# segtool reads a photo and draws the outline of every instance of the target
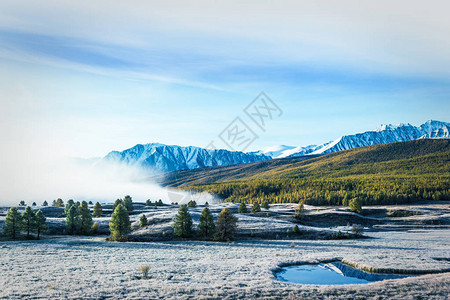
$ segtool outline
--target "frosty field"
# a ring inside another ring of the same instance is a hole
[[[281,265],[291,263],[312,262],[339,258],[365,266],[382,269],[418,270],[436,272],[450,269],[450,229],[446,226],[416,226],[406,229],[400,225],[408,223],[407,217],[390,227],[385,224],[379,229],[366,232],[367,239],[332,240],[310,239],[243,239],[227,243],[200,241],[171,241],[114,243],[105,241],[104,236],[86,237],[50,236],[40,241],[2,241],[0,245],[0,299],[83,298],[87,299],[128,298],[132,299],[149,298],[181,299],[222,298],[312,299],[316,298],[381,299],[447,299],[450,292],[450,273],[439,273],[359,285],[333,286],[317,286],[294,284],[277,281],[273,271]],[[143,264],[150,264],[149,279],[142,279],[138,267]],[[437,218],[431,205],[429,218]],[[247,227],[252,217],[246,217],[243,227]],[[310,209],[310,215],[320,214],[320,211]],[[283,208],[273,209],[281,213]]]

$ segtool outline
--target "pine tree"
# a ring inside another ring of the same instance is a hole
[[[264,200],[261,205],[261,207],[265,209],[269,209],[270,207],[269,202],[266,200]]]
[[[94,204],[93,212],[93,216],[96,217],[101,217],[102,215],[102,207],[100,203],[98,202],[96,202],[95,206]]]
[[[56,207],[56,200],[53,200],[52,202],[52,206],[55,207]]]
[[[149,199],[147,200],[146,201],[146,206],[151,206],[152,204],[151,200]]]
[[[156,201],[153,208],[153,209],[157,209],[158,208],[158,204]]]
[[[122,203],[115,208],[113,213],[111,217],[110,226],[110,231],[112,236],[112,240],[117,241],[125,241],[127,235],[131,230],[131,226],[128,211]]]
[[[27,237],[29,240],[30,236],[30,232],[34,229],[35,225],[35,215],[32,210],[30,206],[27,206],[22,214],[21,218],[22,222],[22,229],[27,232]]]
[[[355,199],[351,199],[349,203],[349,207],[351,211],[356,213],[361,214],[362,212],[361,202],[360,198],[353,198]]]
[[[239,206],[238,211],[239,214],[243,214],[248,213],[248,211],[245,203],[241,202]]]
[[[213,217],[208,207],[205,207],[201,213],[199,227],[200,235],[206,238],[207,238],[211,237],[214,233],[215,229],[215,223],[214,225]]]
[[[79,207],[80,219],[80,230],[81,234],[85,235],[89,235],[93,224],[91,213],[88,207],[88,203],[84,200]]]
[[[62,199],[60,198],[58,198],[55,203],[55,206],[58,207],[64,207],[64,203]]]
[[[66,230],[67,234],[72,235],[73,235],[79,232],[80,224],[80,219],[78,207],[74,203],[68,210],[68,212],[66,216]]]
[[[142,214],[142,216],[140,218],[140,228],[144,227],[148,225],[148,220],[146,216],[144,215],[146,214]]]
[[[175,221],[173,226],[175,235],[179,237],[186,238],[191,236],[192,234],[192,219],[190,214],[189,214],[187,205],[181,205],[179,209],[178,213],[175,217]]]
[[[88,202],[89,205],[93,205],[93,202],[91,201]]]
[[[190,200],[188,203],[188,207],[193,208],[195,208],[197,205],[195,201],[194,200]]]
[[[113,206],[113,210],[115,210],[117,206],[118,206],[123,203],[122,199],[117,199],[114,204]]]
[[[40,237],[40,234],[46,230],[47,230],[48,226],[47,227],[46,219],[40,210],[36,213],[36,216],[35,221],[36,219],[35,225],[35,229],[37,234],[37,238],[39,241]]]
[[[301,202],[299,202],[297,208],[296,207],[294,217],[298,219],[301,219],[304,213],[304,206],[303,201]]]
[[[75,205],[75,203],[73,199],[69,199],[66,204],[65,206],[64,215],[66,215],[66,217],[71,206]]]
[[[33,201],[32,206],[37,206],[36,202],[34,202]]]
[[[23,201],[20,201],[19,206],[26,206],[26,205],[25,201],[21,200]]]
[[[48,203],[45,199],[42,205],[43,206],[48,206]]]
[[[16,207],[11,207],[7,214],[5,218],[5,223],[3,227],[3,233],[7,236],[13,238],[11,239],[16,239],[17,235],[20,233],[21,225],[21,216],[19,212]]]
[[[215,239],[219,241],[227,241],[233,239],[236,232],[237,226],[237,219],[231,212],[231,211],[226,208],[225,208],[218,214],[218,218],[216,224],[216,230]]]
[[[131,196],[128,195],[124,197],[123,203],[128,212],[134,211],[133,210],[133,205]]]
[[[163,203],[161,199],[159,199],[158,202],[158,206],[163,206]]]
[[[250,212],[254,213],[262,211],[261,210],[261,208],[258,202],[255,202],[252,207],[252,211]]]
[[[206,207],[210,206],[208,205],[210,204],[206,201],[204,205]]]

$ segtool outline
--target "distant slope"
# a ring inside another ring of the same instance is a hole
[[[345,204],[350,198],[361,197],[366,204],[377,204],[400,203],[419,200],[440,199],[450,200],[450,140],[440,140],[422,139],[420,140],[380,145],[354,149],[307,159],[305,157],[280,159],[240,166],[221,168],[211,168],[169,174],[165,182],[170,185],[189,185],[188,189],[203,190],[217,194],[227,201],[260,201],[266,199],[272,202],[289,202],[306,201],[312,204]]]

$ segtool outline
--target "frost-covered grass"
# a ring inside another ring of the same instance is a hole
[[[419,210],[424,214],[402,218],[399,225],[398,221],[383,224],[390,225],[389,230],[376,228],[366,232],[372,239],[336,240],[307,240],[301,235],[292,240],[283,235],[293,224],[292,215],[295,205],[275,205],[269,210],[256,214],[238,215],[239,232],[247,234],[247,239],[228,243],[197,241],[178,241],[114,243],[105,241],[105,236],[87,237],[47,236],[42,241],[14,241],[0,242],[0,298],[11,299],[86,298],[90,299],[119,298],[166,298],[171,299],[196,298],[227,298],[312,299],[316,298],[373,299],[385,298],[406,299],[422,298],[431,299],[445,299],[450,292],[450,273],[433,274],[361,285],[337,286],[316,286],[293,284],[277,281],[272,271],[281,265],[292,263],[312,262],[339,258],[359,265],[365,268],[440,271],[450,269],[450,229],[444,225],[438,230],[417,224],[427,224],[423,220],[436,219],[443,224],[448,224],[448,205],[406,208]],[[178,207],[165,206],[157,209],[145,208],[131,216],[135,236],[144,236],[153,232],[169,230]],[[351,213],[341,208],[319,208],[306,206],[306,212],[309,216],[325,219],[328,215],[352,217]],[[323,233],[350,229],[345,225],[334,227],[316,227],[299,225],[301,229]],[[248,239],[256,231],[279,233],[281,239]],[[227,203],[210,206],[211,211],[216,215],[224,206],[237,212],[237,205]],[[362,218],[391,222],[385,213],[375,212]],[[146,213],[150,223],[147,228],[137,229],[140,213]],[[203,207],[189,209],[196,225]],[[64,218],[48,218],[54,227],[64,226]],[[144,279],[140,267],[150,265],[149,277]],[[104,228],[108,225],[109,217],[95,218]],[[408,230],[401,226],[403,223],[416,225]],[[422,221],[416,224],[413,218],[418,218]]]
[[[255,298],[259,297],[276,298],[339,298],[378,297],[412,299],[419,296],[440,299],[447,297],[450,291],[450,273],[435,274],[373,283],[365,285],[333,286],[310,286],[278,282],[271,271],[283,263],[306,262],[336,258],[341,258],[367,266],[381,268],[398,268],[416,270],[438,270],[450,268],[450,261],[433,259],[450,257],[450,230],[415,230],[406,232],[384,232],[370,233],[375,239],[327,241],[295,240],[295,247],[290,247],[292,240],[240,241],[228,243],[188,241],[145,243],[110,243],[99,237],[84,238],[74,237],[33,241],[3,242],[0,247],[0,263],[2,270],[0,281],[0,297],[17,299],[30,298],[178,298]],[[149,279],[141,279],[140,265],[151,265]]]

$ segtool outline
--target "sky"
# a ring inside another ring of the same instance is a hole
[[[3,114],[0,123],[3,154],[7,156],[32,155],[22,149],[50,156],[100,157],[112,150],[123,150],[139,143],[159,142],[166,144],[205,146],[214,139],[238,116],[260,137],[247,149],[252,150],[279,144],[298,146],[323,143],[343,135],[372,130],[382,123],[408,123],[418,125],[430,119],[449,121],[450,103],[450,19],[447,14],[450,4],[446,1],[272,1],[92,1],[51,1],[5,0],[0,2],[0,99]],[[282,115],[269,121],[263,132],[245,115],[244,109],[261,91],[265,92],[282,111]]]

